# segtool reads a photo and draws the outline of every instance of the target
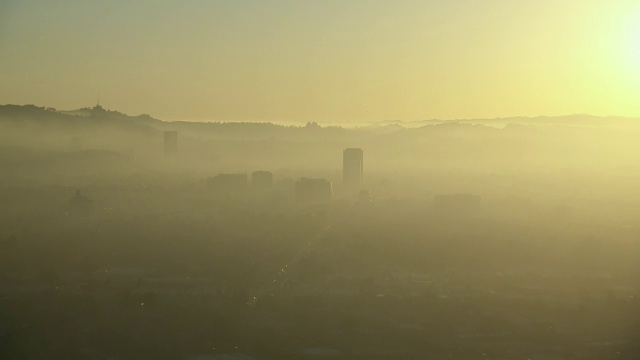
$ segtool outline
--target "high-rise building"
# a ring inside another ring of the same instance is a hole
[[[177,138],[178,134],[177,131],[164,131],[164,151],[165,155],[169,155],[177,153],[177,144],[178,140]]]
[[[361,190],[363,178],[363,150],[359,148],[348,148],[343,151],[343,185],[346,192],[356,194]]]

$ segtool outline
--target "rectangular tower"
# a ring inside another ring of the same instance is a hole
[[[347,193],[356,193],[361,190],[363,178],[363,150],[359,148],[348,148],[343,151],[343,185]]]

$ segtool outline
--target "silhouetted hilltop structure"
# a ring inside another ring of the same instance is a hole
[[[108,113],[109,112],[105,109],[98,103],[97,105],[92,108],[91,109],[91,115],[96,116],[100,116],[104,115]]]
[[[80,190],[76,188],[76,192],[69,202],[69,215],[73,217],[84,217],[88,216],[92,213],[94,204],[92,200],[81,194]]]
[[[126,115],[116,111],[105,110],[102,106],[98,105],[92,108],[87,108],[71,111],[61,111],[51,108],[40,107],[33,105],[0,105],[0,124],[6,123],[16,125],[33,126],[37,126],[36,131],[41,132],[54,129],[70,131],[77,130],[90,130],[98,126],[102,128],[106,126],[113,128],[118,128],[124,131],[147,132],[153,130],[148,124],[150,119],[146,116],[142,115],[138,117]]]

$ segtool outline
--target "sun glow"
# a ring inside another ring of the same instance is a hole
[[[640,15],[638,15],[632,23],[628,32],[628,38],[626,42],[627,44],[628,60],[635,74],[640,74]]]

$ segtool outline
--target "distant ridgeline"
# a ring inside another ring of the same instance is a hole
[[[96,126],[103,127],[107,126],[111,127],[120,128],[127,131],[146,132],[153,130],[151,126],[154,123],[161,123],[161,121],[154,119],[147,115],[133,117],[114,111],[106,110],[98,105],[92,108],[88,108],[71,111],[59,111],[53,108],[40,107],[33,105],[0,105],[0,124],[10,124],[14,125],[35,126],[44,131],[49,130],[86,129],[90,129]]]
[[[131,116],[116,111],[108,110],[99,105],[93,107],[74,110],[59,110],[49,107],[41,107],[33,105],[0,105],[0,124],[27,125],[37,125],[40,130],[90,129],[96,126],[116,128],[128,131],[146,132],[158,130],[173,130],[190,132],[194,133],[211,132],[224,136],[236,133],[247,135],[253,134],[263,136],[289,134],[294,135],[318,133],[343,133],[345,129],[337,127],[322,127],[314,122],[310,122],[303,126],[288,126],[265,122],[201,122],[179,121],[164,121],[156,119],[147,114]]]
[[[147,131],[152,129],[165,130],[169,127],[173,130],[184,131],[192,131],[213,130],[219,133],[232,133],[241,130],[248,133],[257,132],[264,134],[290,132],[300,134],[299,130],[304,130],[307,134],[312,132],[333,133],[341,133],[347,130],[338,126],[321,126],[314,122],[307,122],[305,126],[283,125],[267,122],[216,121],[210,122],[176,121],[164,121],[156,119],[147,114],[132,116],[113,110],[108,110],[99,105],[75,110],[60,110],[50,107],[41,107],[33,105],[0,105],[0,123],[23,123],[27,122],[39,125],[58,126],[85,126],[99,124],[108,124],[124,127],[130,130]],[[550,126],[555,125],[585,127],[640,127],[640,119],[627,117],[601,117],[581,114],[563,116],[515,117],[506,118],[484,119],[432,120],[408,121],[382,121],[374,123],[363,124],[355,129],[379,132],[383,130],[390,131],[395,131],[420,128],[425,129],[466,125],[483,125],[489,127],[503,127],[510,125]]]
[[[105,109],[99,105],[89,108],[65,111],[31,105],[0,105],[0,135],[5,145],[17,142],[10,139],[54,132],[59,138],[68,137],[65,141],[78,148],[79,138],[85,139],[87,144],[110,137],[111,146],[94,148],[115,148],[114,144],[125,143],[135,146],[139,139],[146,138],[149,142],[146,146],[157,146],[150,143],[162,139],[161,131],[175,131],[181,148],[186,144],[193,145],[195,140],[223,140],[217,144],[225,147],[231,142],[254,142],[249,146],[260,147],[263,154],[273,141],[281,140],[278,150],[288,154],[301,153],[300,144],[307,143],[305,150],[320,148],[312,144],[324,143],[325,148],[332,144],[338,149],[355,144],[373,149],[389,149],[376,158],[388,156],[392,162],[419,153],[439,159],[455,155],[468,159],[483,153],[475,151],[471,154],[466,147],[482,147],[486,157],[493,153],[499,157],[510,155],[496,149],[509,146],[510,152],[529,148],[533,149],[543,147],[551,153],[564,152],[568,149],[590,152],[598,142],[603,142],[602,146],[608,147],[610,138],[601,133],[600,129],[623,130],[623,138],[632,133],[625,130],[640,131],[640,119],[619,117],[598,117],[586,115],[576,115],[552,117],[515,117],[511,118],[445,121],[435,120],[404,122],[382,122],[347,128],[332,126],[321,126],[313,121],[300,126],[288,126],[265,122],[212,122],[162,121],[145,114],[133,116]],[[247,145],[229,150],[239,153],[246,151]],[[614,144],[636,140],[624,138]],[[583,149],[584,145],[592,142],[588,148]],[[128,137],[126,141],[121,139],[123,135]],[[189,137],[193,140],[182,142]]]
[[[532,174],[537,172],[555,176],[556,170],[569,168],[586,173],[599,169],[636,169],[640,119],[581,115],[554,117],[516,118],[444,121],[382,122],[354,127],[322,126],[312,121],[295,127],[271,123],[162,121],[147,115],[131,116],[99,106],[67,111],[31,105],[0,105],[0,165],[5,177],[52,182],[85,176],[119,176],[160,171],[174,171],[181,174],[192,173],[207,179],[218,173],[246,173],[258,169],[274,172],[283,177],[334,180],[337,191],[341,191],[335,177],[345,148],[365,149],[367,156],[367,169],[378,174],[415,174],[416,179],[432,179],[434,173],[460,173],[460,182],[467,178],[466,173],[494,174],[488,183],[504,184],[500,174]],[[441,209],[467,209],[472,212],[477,205],[474,199],[459,197],[437,199]],[[357,196],[362,180],[362,158],[356,150],[348,167],[354,184],[352,195]],[[327,185],[307,181],[298,192],[303,200],[307,184],[323,188]],[[396,175],[379,179],[382,187],[395,183]],[[227,188],[226,179],[218,179],[209,184],[215,188]],[[508,185],[517,189],[517,182]]]

